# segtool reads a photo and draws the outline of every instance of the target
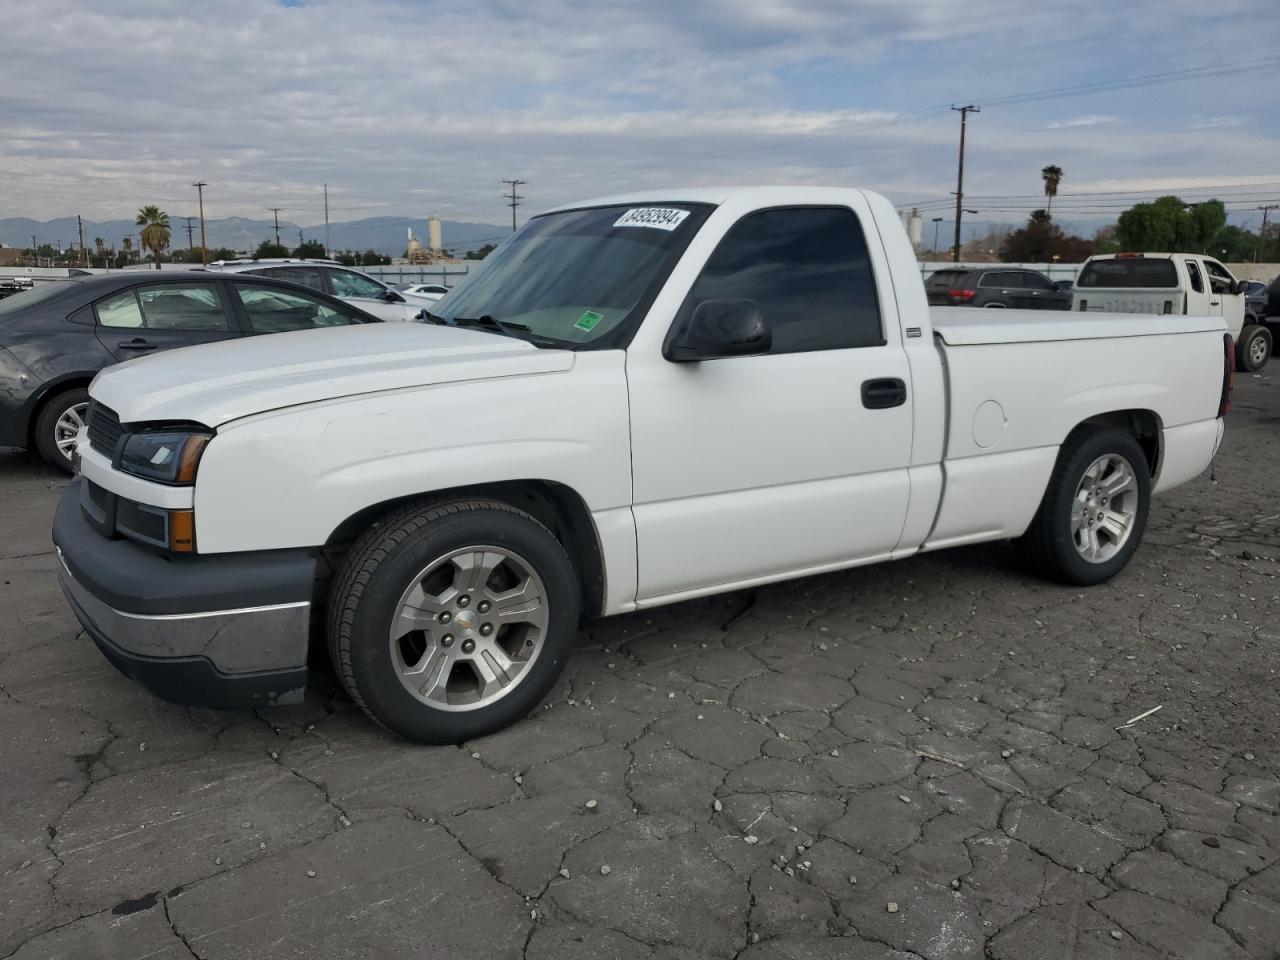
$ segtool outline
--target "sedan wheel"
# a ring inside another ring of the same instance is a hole
[[[54,428],[54,445],[61,454],[69,463],[75,448],[78,435],[85,424],[85,418],[88,406],[88,402],[82,402],[74,405],[65,410],[55,423]]]

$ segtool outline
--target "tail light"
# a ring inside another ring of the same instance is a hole
[[[947,291],[947,296],[953,300],[966,302],[971,300],[976,296],[976,292],[971,289],[951,289]]]
[[[1079,308],[1081,312],[1086,312],[1088,305],[1088,300],[1082,299],[1079,304]]]
[[[1168,315],[1172,314],[1173,310],[1173,300],[1165,300],[1163,306],[1163,314]]]
[[[1218,417],[1223,417],[1230,411],[1232,394],[1234,386],[1235,356],[1234,344],[1230,334],[1223,334],[1224,358],[1224,368],[1222,388],[1218,413]]]

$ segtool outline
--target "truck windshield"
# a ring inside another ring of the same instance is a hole
[[[573,349],[625,348],[642,316],[683,251],[712,208],[707,204],[670,203],[599,207],[548,214],[533,219],[484,260],[480,268],[450,294],[429,308],[428,318],[433,322],[473,326],[551,346]]]

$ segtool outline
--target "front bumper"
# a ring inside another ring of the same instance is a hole
[[[132,542],[104,537],[86,519],[80,506],[80,479],[64,493],[55,516],[53,538],[58,551],[60,584],[78,621],[111,663],[159,697],[175,703],[220,708],[247,708],[300,702],[305,691],[315,562],[309,551],[295,550],[216,555],[172,561]]]

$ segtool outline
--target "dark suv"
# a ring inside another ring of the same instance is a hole
[[[1070,289],[1063,290],[1047,277],[1033,270],[1002,268],[980,269],[958,268],[946,268],[934,272],[925,283],[928,304],[940,306],[970,306],[974,307],[1067,310],[1071,310],[1072,296]]]

